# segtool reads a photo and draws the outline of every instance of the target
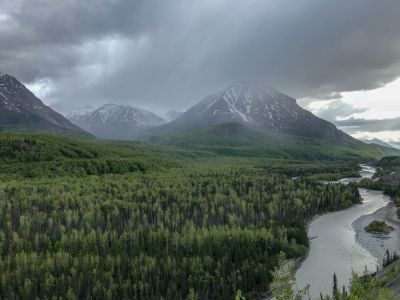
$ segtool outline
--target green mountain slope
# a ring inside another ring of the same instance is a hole
[[[75,126],[71,126],[70,128],[64,128],[56,125],[39,116],[32,115],[28,114],[22,114],[9,112],[0,116],[0,132],[17,132],[34,133],[38,133],[60,135],[67,137],[71,137],[87,139],[94,139],[94,136],[90,134]]]
[[[369,159],[376,160],[389,155],[399,155],[400,151],[376,145],[367,145],[355,139],[340,140],[320,139],[315,139],[292,135],[276,134],[258,131],[248,128],[241,124],[237,123],[228,123],[205,129],[195,129],[179,131],[168,135],[151,136],[143,137],[143,139],[151,143],[162,145],[166,145],[189,149],[204,150],[223,155],[234,156],[261,157],[269,157],[285,159],[318,160],[334,160]]]
[[[53,176],[119,174],[131,172],[145,172],[153,170],[160,170],[164,168],[179,167],[178,161],[193,160],[203,155],[208,156],[213,154],[168,149],[130,142],[120,142],[92,141],[38,134],[10,133],[0,133],[0,175],[30,177]]]

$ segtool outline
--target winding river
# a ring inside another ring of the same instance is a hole
[[[309,284],[311,299],[320,299],[320,292],[325,295],[332,293],[333,273],[337,275],[339,286],[348,285],[352,270],[361,274],[366,268],[371,271],[375,271],[377,267],[381,265],[383,256],[387,247],[391,250],[400,248],[399,224],[394,221],[390,225],[395,225],[396,229],[389,238],[384,239],[365,232],[364,227],[369,221],[376,218],[387,220],[388,216],[392,217],[393,208],[390,204],[390,199],[381,192],[359,189],[362,200],[362,204],[355,205],[345,210],[326,214],[317,217],[310,223],[308,233],[310,239],[310,249],[308,255],[296,273],[296,286],[301,288]],[[363,165],[360,174],[363,178],[371,178],[377,170],[369,166]],[[360,181],[362,178],[346,178],[337,182],[345,184],[355,181]]]

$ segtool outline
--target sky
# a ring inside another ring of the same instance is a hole
[[[47,104],[64,114],[85,106],[96,107],[105,103],[129,104],[161,113],[188,108],[209,94],[217,91],[238,80],[254,81],[262,85],[273,87],[297,99],[299,104],[318,115],[331,121],[345,131],[359,138],[381,138],[385,140],[400,140],[400,17],[400,0],[337,0],[333,1],[303,0],[139,0],[132,1],[120,0],[0,0],[0,72],[16,76]]]

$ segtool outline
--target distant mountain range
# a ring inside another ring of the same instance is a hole
[[[393,148],[400,149],[400,141],[391,140],[387,143],[390,144]]]
[[[63,116],[47,106],[14,77],[9,75],[0,73],[0,131],[18,131],[41,132],[49,132],[53,133],[87,138],[92,136],[75,125],[74,125]]]
[[[376,139],[369,139],[371,140],[365,139],[364,139],[361,141],[367,144],[373,144],[378,145],[389,148],[397,149],[397,148],[388,143],[385,142],[379,139],[375,138]]]
[[[66,118],[47,106],[14,77],[0,73],[0,131],[17,131],[44,132],[88,138],[94,136],[105,139],[140,139],[159,144],[187,147],[219,147],[225,151],[227,147],[256,147],[262,149],[261,153],[286,149],[288,144],[295,151],[297,142],[303,145],[321,144],[316,140],[328,140],[341,147],[348,147],[365,151],[367,146],[338,129],[332,124],[315,116],[310,112],[300,107],[294,99],[274,89],[265,89],[254,83],[238,82],[219,92],[210,95],[186,111],[170,111],[164,119],[152,112],[127,105],[107,104],[96,109],[87,107],[70,114]],[[380,153],[379,147],[393,148],[390,144],[377,140],[366,141],[376,153]],[[278,147],[273,147],[274,142]]]
[[[144,130],[144,129],[162,124],[166,122],[164,119],[149,111],[127,105],[106,104],[95,110],[91,111],[85,111],[81,113],[74,113],[67,116],[67,117],[71,122],[100,138],[107,139],[132,139]]]

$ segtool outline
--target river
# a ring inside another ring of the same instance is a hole
[[[371,271],[375,271],[377,266],[381,266],[384,253],[387,247],[391,250],[400,248],[399,224],[395,224],[396,230],[387,240],[365,232],[363,227],[373,218],[384,219],[388,216],[393,217],[393,207],[389,205],[390,199],[381,192],[359,189],[363,202],[341,211],[325,214],[317,217],[310,223],[308,233],[310,240],[310,249],[308,255],[296,273],[296,286],[301,288],[309,284],[311,299],[320,299],[320,292],[325,295],[331,293],[333,282],[333,272],[337,275],[339,287],[348,285],[352,271],[362,274],[366,267]],[[360,174],[363,178],[371,178],[376,170],[369,166],[363,165]],[[359,181],[361,178],[346,178],[337,182],[346,184],[353,181]]]

